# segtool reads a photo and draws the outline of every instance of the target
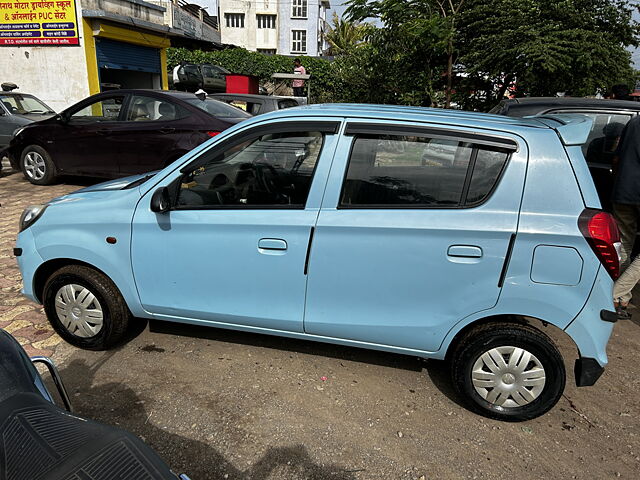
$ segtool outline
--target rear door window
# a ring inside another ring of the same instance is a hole
[[[354,139],[340,201],[340,208],[446,208],[478,205],[490,195],[508,159],[509,150],[483,145],[478,145],[464,139],[448,138],[436,138],[425,136],[384,135],[359,134]]]
[[[177,104],[164,99],[160,99],[143,95],[133,95],[130,103],[126,117],[126,121],[169,121],[187,118],[191,113],[181,106]]]

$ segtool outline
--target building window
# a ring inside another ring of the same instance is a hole
[[[276,15],[256,14],[257,22],[257,29],[276,29]]]
[[[225,13],[226,27],[231,28],[244,28],[244,13]]]
[[[307,18],[307,0],[292,0],[292,18]]]
[[[275,55],[276,53],[276,49],[263,49],[259,48],[256,50],[260,53],[262,53],[268,55]]]
[[[292,44],[291,53],[306,53],[307,47],[307,34],[306,30],[292,30]]]

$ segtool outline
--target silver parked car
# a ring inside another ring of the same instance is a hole
[[[18,87],[11,83],[3,83],[0,93],[0,160],[7,152],[3,152],[8,145],[15,131],[24,125],[51,117],[56,113],[53,110],[35,96],[14,91]]]

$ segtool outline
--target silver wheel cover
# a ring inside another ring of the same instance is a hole
[[[35,180],[40,180],[45,176],[46,172],[46,166],[45,161],[42,155],[35,151],[31,151],[24,156],[23,163],[24,169],[28,177]]]
[[[58,318],[66,330],[70,333],[79,337],[88,338],[96,336],[101,330],[103,326],[103,309],[93,293],[92,293],[85,287],[75,284],[69,284],[60,288],[55,295],[55,307]]]
[[[473,366],[471,374],[473,385],[477,393],[484,399],[492,404],[506,408],[521,407],[530,403],[540,396],[544,388],[546,379],[545,371],[543,366],[536,356],[521,348],[510,346],[501,346],[490,350],[480,355]]]

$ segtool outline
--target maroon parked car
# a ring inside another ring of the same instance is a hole
[[[247,113],[233,106],[209,98],[202,100],[192,93],[150,90],[116,90],[93,95],[49,119],[30,124],[16,131],[8,149],[9,157],[14,168],[19,169],[30,182],[40,185],[50,184],[61,174],[116,178],[161,169],[198,145],[229,127],[249,117]]]

